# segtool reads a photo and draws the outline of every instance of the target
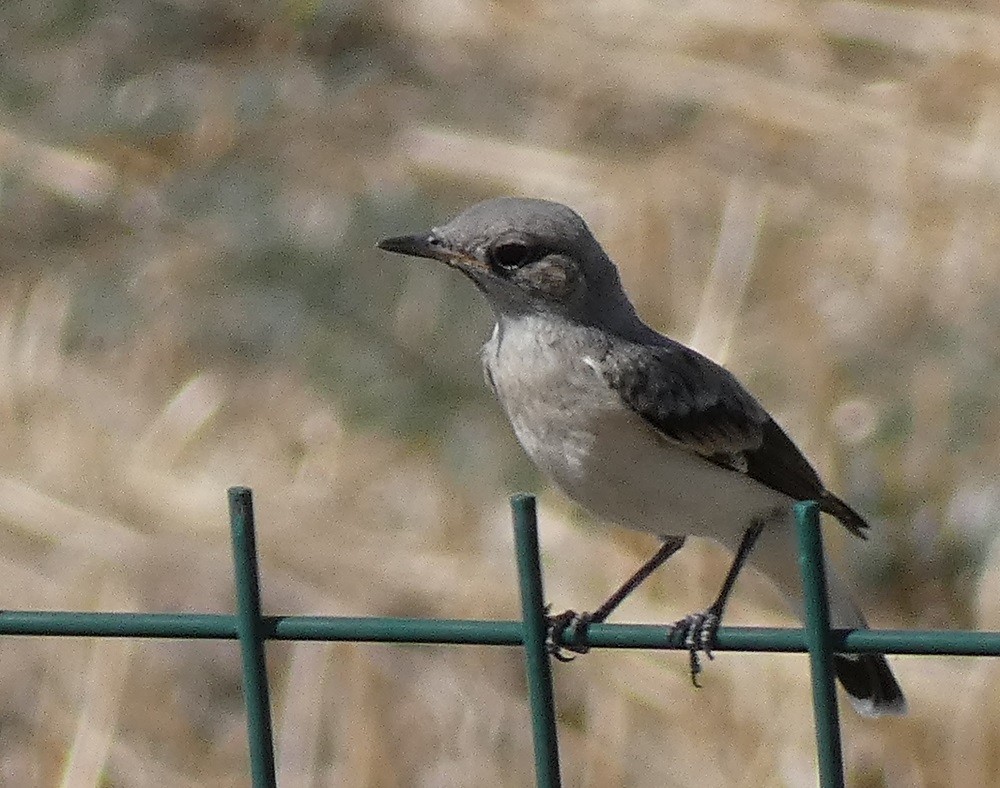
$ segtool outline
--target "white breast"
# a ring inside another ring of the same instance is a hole
[[[482,352],[484,365],[521,445],[538,467],[564,488],[573,487],[582,480],[594,444],[593,424],[602,412],[620,408],[584,352],[567,347],[567,337],[547,329],[546,325],[532,318],[524,318],[497,328]]]

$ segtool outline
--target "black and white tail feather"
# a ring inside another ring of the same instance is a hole
[[[835,674],[848,696],[852,705],[859,714],[868,717],[905,714],[908,710],[905,697],[883,654],[835,654],[833,660]],[[825,490],[818,501],[822,510],[836,517],[848,530],[864,538],[868,525],[861,516],[842,501]],[[855,612],[862,626],[867,626],[863,616],[855,606]]]

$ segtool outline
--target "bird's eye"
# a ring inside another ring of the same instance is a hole
[[[537,249],[521,241],[508,240],[493,246],[489,254],[490,262],[494,268],[510,272],[522,267],[538,257]]]

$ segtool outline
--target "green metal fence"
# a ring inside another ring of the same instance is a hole
[[[254,788],[276,786],[272,730],[264,648],[266,640],[300,640],[516,646],[524,648],[532,722],[537,786],[550,788],[561,785],[549,654],[546,649],[546,617],[539,556],[535,499],[523,494],[511,499],[522,607],[521,621],[497,621],[281,616],[262,616],[251,491],[238,486],[228,491],[236,585],[236,614],[91,613],[71,612],[0,611],[0,635],[223,639],[238,640],[241,646],[251,773]],[[1000,656],[1000,632],[830,630],[817,506],[809,501],[795,506],[806,607],[805,629],[720,628],[717,637],[716,651],[808,653],[810,657],[820,785],[826,788],[844,785],[840,732],[831,655],[872,652],[921,655]],[[665,626],[594,624],[581,640],[592,648],[687,649]]]

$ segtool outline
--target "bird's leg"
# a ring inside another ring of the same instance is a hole
[[[626,597],[683,545],[684,536],[666,537],[660,549],[631,576],[601,605],[594,612],[577,613],[571,610],[555,615],[548,615],[547,647],[550,654],[559,661],[570,662],[574,657],[566,654],[565,649],[580,654],[586,653],[590,647],[578,642],[585,633],[590,624],[604,622]],[[568,632],[572,637],[573,643],[563,644],[562,639]]]
[[[673,631],[684,635],[684,645],[688,648],[691,680],[695,687],[700,687],[697,678],[702,669],[698,652],[703,651],[709,659],[713,659],[712,649],[717,631],[720,625],[723,612],[736,580],[764,526],[764,520],[754,522],[744,533],[733,561],[729,569],[722,587],[715,601],[702,613],[688,615],[674,624]]]

